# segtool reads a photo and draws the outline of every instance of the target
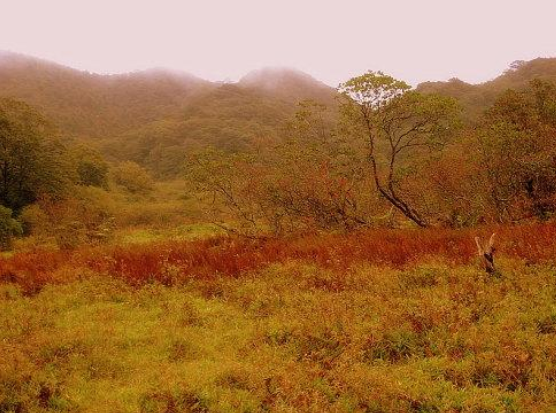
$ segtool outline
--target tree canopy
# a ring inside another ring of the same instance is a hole
[[[70,180],[70,167],[64,148],[55,137],[55,131],[42,115],[25,103],[14,99],[0,99],[0,203],[4,206],[16,211],[33,202],[41,195],[56,195],[61,193]]]
[[[381,72],[370,72],[351,79],[338,88],[344,97],[342,108],[344,119],[350,132],[358,135],[366,141],[368,159],[375,188],[383,197],[408,218],[420,226],[427,226],[427,220],[412,204],[404,194],[403,179],[418,157],[419,152],[436,150],[442,147],[458,125],[458,105],[454,99],[433,94],[425,95],[410,90],[409,85]]]

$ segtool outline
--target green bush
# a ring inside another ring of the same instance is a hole
[[[113,213],[114,207],[102,189],[91,187],[74,187],[74,198],[58,200],[46,199],[41,200],[36,204],[26,207],[21,214],[21,219],[26,235],[31,235],[44,242],[52,239],[60,249],[71,249],[84,244],[97,244],[106,243],[112,240],[115,228],[115,222]]]
[[[0,205],[0,248],[3,250],[9,250],[12,246],[13,238],[17,236],[21,236],[23,232],[21,223],[12,217],[13,211],[10,209]]]
[[[146,170],[134,162],[127,161],[120,164],[112,170],[112,178],[115,183],[123,188],[127,191],[134,194],[145,194],[153,190],[153,186],[154,184],[152,178]]]
[[[106,189],[108,181],[108,165],[101,155],[94,149],[85,145],[79,145],[71,149],[71,154],[76,170],[78,183],[87,186],[93,186]]]

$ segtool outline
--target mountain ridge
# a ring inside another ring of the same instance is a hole
[[[41,110],[59,126],[63,132],[72,136],[96,138],[117,135],[159,120],[179,116],[194,98],[233,85],[239,88],[244,88],[254,95],[263,95],[277,100],[284,100],[293,105],[299,101],[309,98],[331,100],[336,92],[307,74],[290,70],[286,77],[294,80],[289,87],[270,88],[262,84],[255,85],[248,82],[221,83],[205,80],[187,72],[158,67],[140,71],[118,74],[99,74],[82,71],[45,60],[11,52],[0,52],[0,95],[21,99]]]
[[[416,90],[423,93],[436,93],[452,97],[458,99],[464,108],[466,117],[470,120],[476,120],[480,115],[484,109],[493,104],[499,94],[509,89],[513,89],[518,90],[526,88],[531,80],[536,79],[541,79],[556,82],[556,58],[538,58],[528,61],[514,61],[507,70],[495,78],[485,82],[474,84],[465,82],[457,78],[454,78],[447,81],[424,82],[417,85]]]
[[[286,74],[290,75],[294,74],[321,85],[326,88],[331,89],[335,88],[328,85],[309,74],[296,68],[284,66],[264,66],[250,71],[240,77],[237,81],[221,80],[211,81],[182,69],[176,69],[163,66],[155,66],[139,70],[109,73],[102,73],[80,69],[67,65],[61,64],[55,61],[21,53],[0,49],[0,67],[7,62],[13,65],[15,63],[21,66],[46,65],[57,69],[97,78],[113,79],[135,77],[140,77],[144,75],[162,74],[178,78],[180,77],[194,79],[206,83],[210,83],[215,85],[226,84],[247,84],[250,80],[249,78],[256,74]]]
[[[61,134],[69,139],[78,139],[99,147],[108,158],[116,161],[132,160],[150,168],[156,176],[168,177],[180,170],[185,153],[196,147],[211,145],[227,151],[239,151],[248,146],[253,139],[275,139],[283,132],[282,125],[294,115],[299,101],[309,99],[325,103],[331,111],[336,103],[337,91],[308,74],[296,69],[280,67],[268,67],[251,71],[236,82],[211,82],[185,72],[160,67],[129,73],[104,75],[81,71],[48,61],[10,52],[0,52],[0,97],[12,97],[23,100],[42,112],[58,126]],[[464,114],[468,121],[475,121],[500,93],[509,88],[524,88],[532,78],[542,78],[556,81],[556,58],[541,58],[526,62],[516,62],[504,73],[490,81],[473,85],[454,78],[446,82],[423,82],[415,88],[422,93],[437,93],[457,98],[464,108]]]

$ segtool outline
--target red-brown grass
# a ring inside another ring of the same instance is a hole
[[[22,253],[0,260],[0,281],[19,283],[28,292],[38,291],[46,283],[63,282],[71,273],[75,277],[88,270],[121,278],[133,286],[155,281],[170,284],[189,278],[212,279],[220,276],[237,277],[242,274],[263,268],[270,264],[296,260],[312,262],[322,267],[343,270],[362,263],[400,268],[436,257],[452,265],[467,264],[477,254],[474,239],[476,235],[486,237],[493,231],[497,233],[497,246],[500,255],[523,259],[531,263],[554,261],[556,257],[556,225],[552,223],[517,226],[493,227],[470,230],[429,229],[425,230],[370,230],[344,234],[319,234],[287,239],[254,240],[224,237],[193,241],[166,242],[144,245],[92,247],[84,247],[72,252],[56,251],[39,251]]]

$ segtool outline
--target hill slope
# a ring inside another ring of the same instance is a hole
[[[187,99],[197,92],[211,86],[209,82],[200,79],[186,73],[157,70],[118,75],[100,75],[83,72],[42,60],[5,52],[0,54],[0,96],[8,96],[21,99],[41,110],[67,134],[84,137],[99,137],[119,133],[177,112]]]
[[[295,113],[297,102],[306,99],[316,100],[331,106],[335,105],[335,90],[303,72],[285,68],[265,68],[251,72],[236,83],[226,84],[203,80],[187,73],[160,69],[117,75],[101,75],[80,71],[54,63],[14,53],[0,51],[0,97],[9,96],[21,99],[43,111],[58,126],[64,135],[94,141],[101,147],[109,158],[116,160],[134,160],[149,167],[159,177],[176,175],[180,172],[184,154],[193,147],[210,144],[229,151],[242,150],[253,137],[272,138],[280,133],[281,125]],[[556,59],[540,58],[529,62],[517,62],[506,72],[492,81],[474,85],[455,79],[445,82],[428,82],[418,85],[417,90],[426,93],[439,93],[460,99],[468,119],[475,120],[495,99],[500,93],[509,88],[522,89],[534,78],[556,80]]]
[[[106,153],[117,160],[130,159],[146,166],[159,177],[171,177],[181,170],[186,153],[192,149],[210,145],[226,151],[239,151],[248,147],[253,138],[271,139],[276,137],[281,129],[281,125],[293,115],[297,106],[291,102],[271,97],[253,90],[248,90],[233,84],[225,84],[195,96],[185,105],[179,115],[156,121],[114,137],[102,140]]]
[[[148,166],[159,176],[170,176],[179,172],[184,153],[192,146],[211,144],[226,150],[240,150],[253,137],[274,137],[282,123],[294,114],[298,102],[305,99],[318,100],[327,104],[333,104],[336,91],[304,73],[289,69],[262,69],[249,74],[236,84],[225,84],[206,81],[186,73],[160,69],[117,75],[101,75],[80,71],[47,61],[8,52],[0,52],[0,97],[7,96],[21,99],[41,110],[58,126],[64,135],[88,140],[94,139],[110,158],[119,160],[130,159]]]
[[[545,80],[556,81],[556,58],[539,58],[528,62],[520,61],[514,62],[508,70],[496,78],[490,81],[475,85],[464,82],[458,79],[452,79],[446,82],[426,82],[418,85],[417,90],[424,93],[437,93],[457,98],[462,104],[469,119],[476,119],[482,111],[492,104],[498,95],[508,89],[521,89],[526,88],[530,81],[537,78]]]

